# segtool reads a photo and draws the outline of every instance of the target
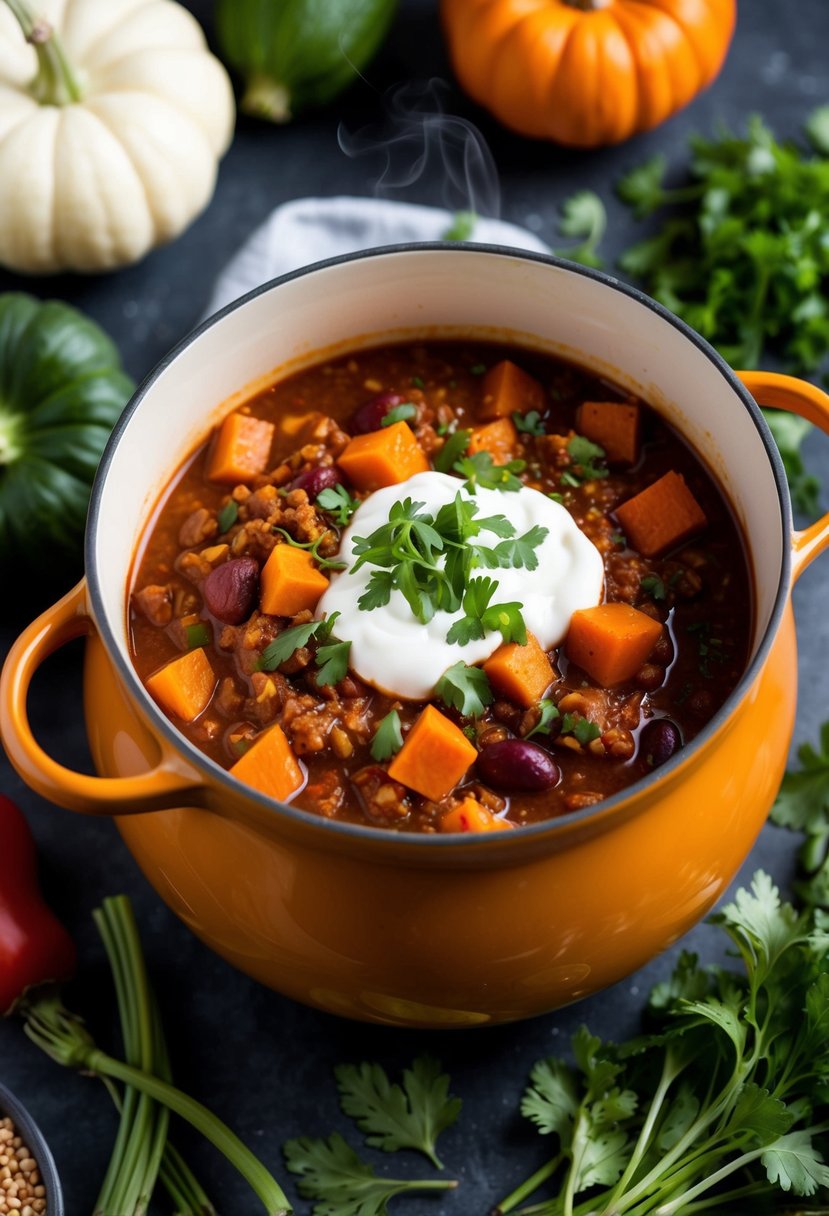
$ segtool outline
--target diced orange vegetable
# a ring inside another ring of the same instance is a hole
[[[303,771],[281,727],[274,725],[257,737],[251,746],[229,770],[230,774],[246,784],[275,799],[285,800],[298,790],[304,783]]]
[[[372,491],[391,485],[401,483],[417,473],[428,471],[430,465],[407,422],[401,421],[379,430],[356,436],[348,444],[336,461],[357,489]]]
[[[510,417],[503,417],[484,425],[472,429],[469,442],[468,452],[473,455],[482,451],[488,452],[496,464],[506,464],[514,458],[518,435],[515,425]]]
[[[261,572],[260,591],[260,607],[264,613],[280,616],[292,616],[305,609],[313,610],[330,583],[328,578],[316,568],[310,553],[287,544],[276,544]]]
[[[680,474],[672,470],[643,491],[617,508],[615,514],[631,546],[644,556],[656,556],[677,545],[704,527],[707,523],[706,516]]]
[[[267,468],[275,429],[274,424],[236,412],[228,415],[217,432],[209,455],[207,475],[210,480],[234,484],[247,482]]]
[[[555,673],[548,657],[534,636],[528,633],[526,646],[512,642],[502,644],[483,664],[483,668],[492,686],[498,693],[524,707],[529,708],[540,700],[555,678]]]
[[[451,792],[477,757],[477,750],[458,727],[431,705],[426,705],[388,769],[389,777],[434,801],[438,801]]]
[[[438,826],[440,832],[470,832],[475,833],[507,830],[514,826],[510,821],[499,818],[472,797],[465,797],[461,804],[441,816]]]
[[[630,679],[647,659],[662,632],[662,623],[624,602],[614,602],[575,612],[572,617],[566,641],[566,653],[569,659],[604,687],[611,687]]]
[[[484,420],[502,417],[510,418],[515,411],[523,414],[532,410],[543,411],[546,403],[544,390],[541,384],[515,364],[507,359],[490,368],[483,380],[483,399],[478,414]]]
[[[603,448],[608,462],[634,464],[639,456],[641,416],[640,406],[634,402],[623,402],[585,401],[580,404],[576,413],[575,427],[578,432]]]
[[[203,712],[210,700],[217,681],[214,671],[204,649],[200,647],[188,652],[168,663],[146,680],[146,685],[151,694],[165,710],[185,722],[191,722]]]

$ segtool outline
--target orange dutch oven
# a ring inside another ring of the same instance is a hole
[[[46,798],[78,812],[113,816],[128,847],[161,897],[206,943],[242,970],[297,1000],[352,1017],[406,1026],[463,1026],[519,1019],[563,1005],[611,984],[676,940],[710,908],[731,880],[762,827],[785,766],[795,715],[796,653],[790,594],[793,583],[829,542],[829,516],[795,533],[782,463],[756,402],[796,412],[829,431],[829,397],[809,384],[770,372],[734,373],[698,335],[648,298],[602,274],[549,258],[496,248],[444,245],[392,247],[319,264],[263,287],[211,319],[181,343],[139,388],[114,431],[93,490],[86,544],[86,579],[24,632],[10,652],[0,684],[0,729],[9,757],[25,781]],[[648,401],[680,430],[723,487],[742,526],[754,580],[753,644],[749,666],[731,697],[697,738],[652,775],[596,806],[513,832],[476,836],[416,836],[329,821],[267,798],[242,785],[191,745],[156,707],[133,670],[128,653],[128,598],[132,564],[159,495],[179,464],[226,411],[269,380],[345,350],[414,338],[470,336],[528,346],[581,363]],[[27,690],[37,668],[57,646],[85,634],[84,710],[97,776],[81,775],[53,761],[34,739],[27,720]]]

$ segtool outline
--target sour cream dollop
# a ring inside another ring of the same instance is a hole
[[[367,537],[387,523],[392,505],[407,498],[424,504],[423,510],[433,515],[460,492],[479,506],[478,516],[504,515],[513,526],[518,537],[537,524],[547,529],[547,535],[536,549],[537,569],[475,569],[473,576],[488,576],[499,584],[491,602],[521,602],[525,625],[546,650],[564,640],[573,612],[596,605],[602,596],[603,562],[597,549],[578,527],[566,509],[539,491],[524,487],[514,493],[480,488],[472,496],[458,478],[438,472],[424,472],[372,494],[359,506],[342,537],[339,556],[348,568],[334,575],[316,610],[318,618],[340,612],[333,632],[338,640],[351,642],[349,666],[365,683],[404,699],[427,699],[446,670],[460,660],[471,666],[488,658],[503,641],[497,631],[463,645],[445,641],[451,625],[465,615],[462,608],[455,612],[438,611],[428,624],[419,623],[402,593],[394,589],[387,605],[364,611],[357,606],[376,566],[366,565],[355,571],[354,537]],[[500,539],[492,532],[481,532],[474,543],[495,546]]]

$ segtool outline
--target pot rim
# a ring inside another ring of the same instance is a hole
[[[22,1102],[7,1086],[0,1082],[0,1115],[11,1117],[16,1130],[32,1153],[46,1190],[48,1216],[64,1216],[64,1206],[62,1189],[56,1164],[46,1139],[34,1118]]]
[[[668,783],[680,767],[699,757],[746,695],[766,661],[788,601],[791,581],[793,519],[789,491],[782,459],[758,404],[717,350],[686,323],[644,292],[604,272],[556,256],[500,245],[469,242],[413,242],[374,247],[315,262],[265,282],[208,317],[180,340],[143,379],[126,405],[107,442],[92,488],[85,537],[85,567],[89,599],[97,628],[118,673],[157,731],[205,777],[205,784],[220,785],[228,794],[250,800],[266,815],[286,818],[304,831],[317,829],[321,845],[335,846],[338,837],[358,842],[404,845],[405,850],[479,848],[503,851],[516,843],[515,836],[528,843],[566,833],[593,820],[606,819],[605,831],[625,804],[653,793],[659,785]],[[731,694],[699,734],[662,766],[605,800],[547,821],[522,826],[520,833],[468,834],[464,836],[397,832],[323,817],[272,798],[241,783],[187,739],[160,710],[142,684],[132,663],[124,656],[107,616],[96,570],[94,539],[97,531],[104,485],[115,451],[129,422],[162,373],[197,339],[230,314],[257,297],[295,279],[352,261],[416,252],[478,254],[531,261],[586,277],[640,304],[679,331],[718,370],[750,415],[771,464],[781,515],[783,560],[770,618],[753,657]]]

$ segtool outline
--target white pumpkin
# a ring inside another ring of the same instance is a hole
[[[206,205],[214,190],[218,157],[227,149],[233,130],[234,101],[226,70],[208,50],[201,29],[191,14],[172,0],[38,0],[34,34],[27,0],[0,0],[0,263],[21,272],[47,273],[64,270],[96,271],[134,262],[157,244],[174,238]],[[60,65],[61,53],[70,73],[69,82]]]

